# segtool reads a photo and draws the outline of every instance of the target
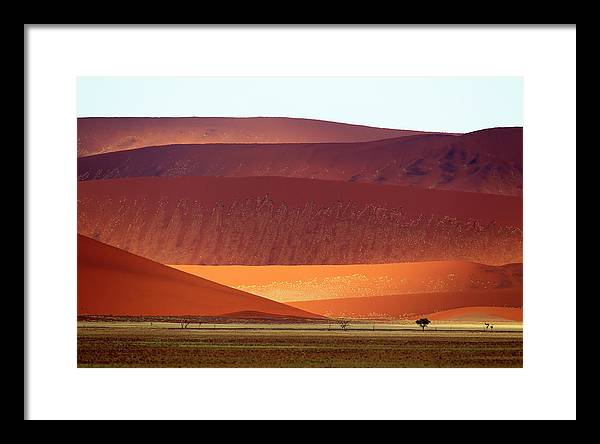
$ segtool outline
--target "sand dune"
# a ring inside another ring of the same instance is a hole
[[[88,181],[78,182],[78,231],[82,234],[161,263],[172,264],[259,265],[393,263],[401,262],[457,260],[497,265],[522,261],[522,201],[520,197],[319,180],[265,177],[237,178],[191,177],[165,177]]]
[[[498,267],[466,262],[450,261],[389,264],[269,266],[234,266],[171,265],[177,269],[244,291],[282,302],[292,301],[421,293],[509,288],[522,288],[522,264],[512,264]]]
[[[523,312],[522,308],[506,307],[464,307],[428,314],[426,317],[431,320],[438,321],[523,321]]]
[[[78,138],[77,151],[79,156],[124,150],[148,146],[171,144],[238,143],[297,143],[320,142],[354,142],[374,140],[425,133],[420,131],[388,129],[309,119],[274,117],[233,118],[213,117],[189,117],[183,118],[163,117],[155,118],[133,117],[121,117],[117,118],[79,118],[77,122]]]
[[[171,268],[99,242],[78,234],[78,265],[77,276],[78,298],[78,315],[158,316],[213,316],[239,312],[260,312],[264,318],[269,314],[279,317],[283,316],[312,318],[316,316],[299,309],[224,286]]]
[[[520,195],[522,191],[522,128],[494,128],[461,135],[429,134],[365,142],[300,144],[224,144],[181,145],[170,139],[169,145],[136,149],[80,158],[78,162],[78,180],[110,179],[128,177],[183,176],[214,176],[237,177],[272,176],[334,180],[408,186],[498,194]]]
[[[512,288],[510,289],[477,290],[458,292],[448,292],[367,297],[290,302],[286,304],[308,311],[330,317],[378,318],[393,319],[410,318],[419,315],[472,306],[477,307],[485,306],[502,307],[522,307],[522,288]]]

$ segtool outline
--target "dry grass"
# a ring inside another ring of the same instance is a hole
[[[113,324],[91,325],[83,322],[78,328],[78,367],[85,367],[331,367],[523,367],[522,333],[517,331],[506,332],[450,331],[427,331],[353,330],[347,331],[331,330],[300,330],[297,325],[292,329],[236,328],[218,329],[223,326],[181,329],[175,325],[159,324],[152,327],[147,324]]]

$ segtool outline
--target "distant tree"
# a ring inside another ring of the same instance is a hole
[[[350,322],[351,321],[342,319],[343,320],[339,320],[338,322],[342,330],[346,330],[346,329],[350,323]]]
[[[417,325],[418,325],[424,330],[427,325],[431,323],[431,321],[426,318],[422,318],[415,321]]]
[[[490,324],[486,322],[484,323],[485,327],[486,332],[488,328],[489,328]]]
[[[188,326],[191,322],[192,321],[186,320],[182,320],[180,323],[182,329],[187,328]]]

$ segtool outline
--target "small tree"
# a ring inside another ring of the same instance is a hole
[[[347,326],[351,323],[350,322],[349,320],[342,320],[344,319],[338,321],[338,322],[342,330],[346,330]]]
[[[187,328],[188,326],[191,322],[192,321],[186,320],[182,320],[180,323],[182,329]]]
[[[417,325],[418,325],[424,330],[427,325],[431,323],[431,321],[426,318],[422,318],[415,321]]]

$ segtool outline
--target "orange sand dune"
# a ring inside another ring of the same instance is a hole
[[[305,311],[218,284],[171,268],[83,236],[78,234],[78,265],[77,276],[78,298],[78,315],[155,316],[214,316],[238,312],[258,312],[280,316],[311,318],[319,317]]]
[[[170,265],[174,268],[247,292],[282,302],[308,300],[439,292],[507,288],[522,288],[522,264],[511,264],[503,266],[491,266],[468,262],[448,261],[438,262],[424,262],[385,264],[329,265],[253,266],[234,266]]]
[[[106,243],[164,264],[264,265],[382,263],[459,260],[497,265],[522,261],[522,201],[521,197],[334,181],[273,177],[163,177],[157,178],[139,178],[85,181],[78,182],[78,232]]]
[[[519,321],[523,322],[523,312],[522,308],[506,307],[464,307],[460,308],[432,313],[426,316],[429,320],[444,321]]]
[[[160,117],[156,118],[138,117],[120,117],[116,118],[81,118],[77,119],[78,133],[78,156],[85,156],[100,153],[118,151],[148,146],[171,144],[238,143],[296,143],[319,142],[353,142],[374,140],[426,133],[419,131],[401,130],[380,128],[309,119],[273,117],[234,118],[212,117]]]
[[[78,160],[78,180],[110,179],[128,177],[179,176],[212,176],[235,177],[270,176],[305,178],[397,185],[498,194],[521,195],[522,185],[522,128],[492,128],[462,135],[426,134],[373,141],[344,143],[278,144],[180,144],[170,140],[166,146],[157,146],[83,157]]]
[[[226,313],[221,316],[229,319],[260,320],[267,320],[271,321],[284,320],[292,320],[296,319],[300,321],[305,321],[308,319],[306,317],[302,317],[286,315],[277,315],[269,313],[265,313],[256,311],[239,311],[241,312]],[[317,319],[317,318],[321,319],[321,317],[317,317],[317,315],[313,315],[313,318]]]
[[[440,311],[472,306],[522,307],[522,288],[512,288],[510,289],[480,290],[457,292],[449,292],[368,297],[289,302],[288,305],[329,317],[378,318],[389,318],[393,319],[406,318],[411,318],[415,315],[426,314]]]

